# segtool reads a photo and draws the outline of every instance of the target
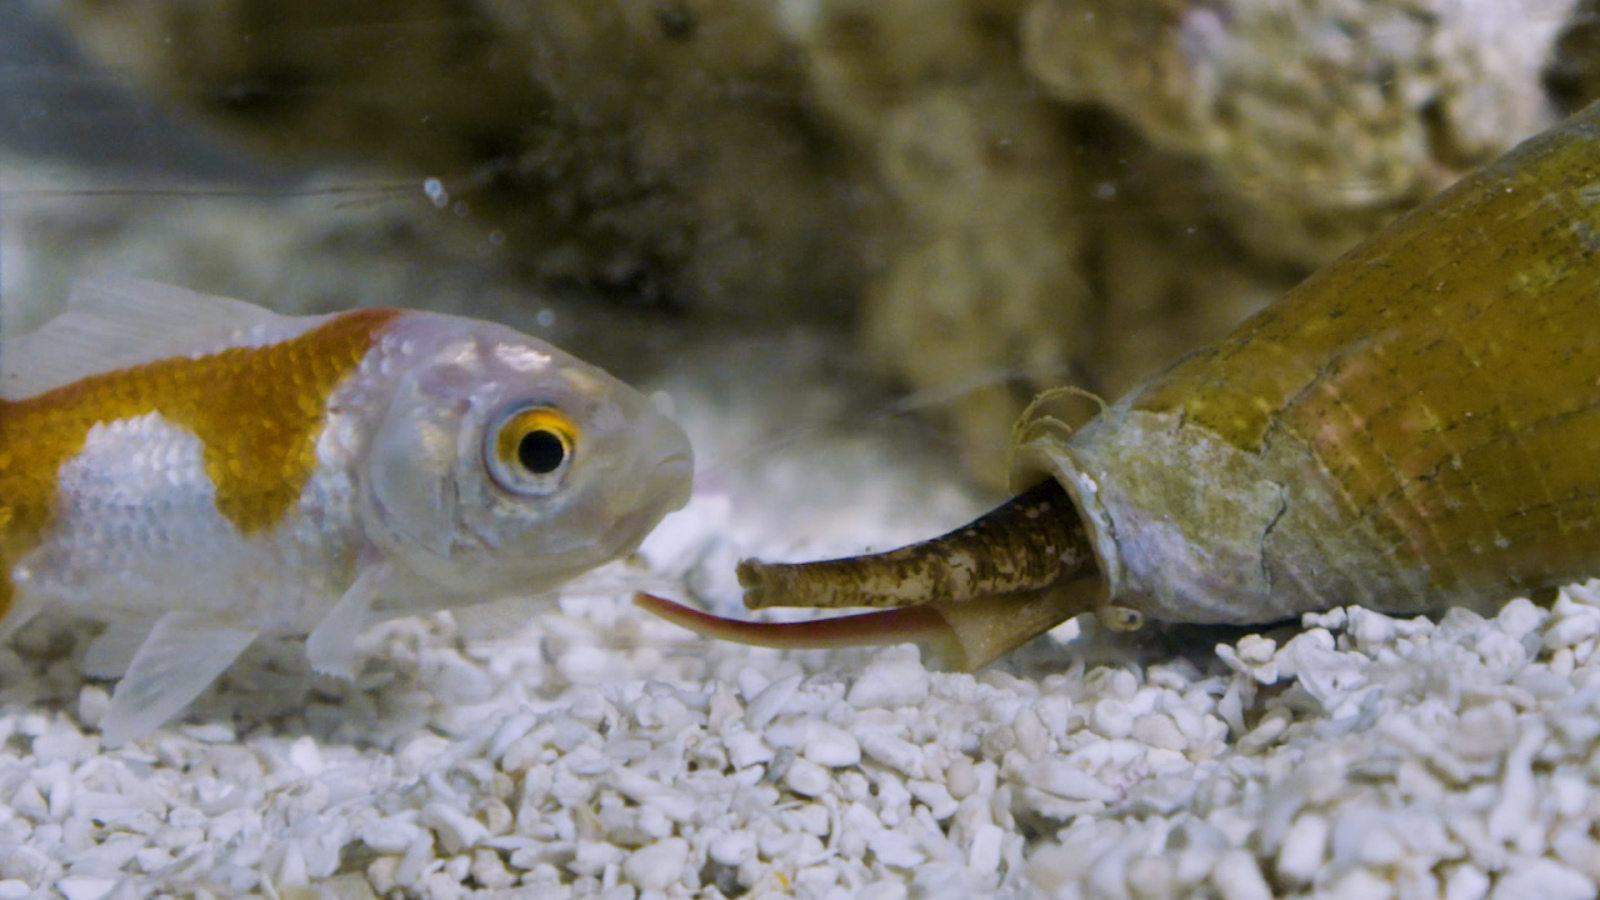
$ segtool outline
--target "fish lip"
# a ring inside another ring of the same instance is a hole
[[[692,476],[692,454],[686,453],[676,453],[662,460],[658,461],[654,468],[653,473],[658,475],[668,468],[682,469],[684,475]]]
[[[606,540],[610,546],[627,546],[631,552],[652,531],[667,514],[682,509],[687,503],[692,492],[692,453],[675,453],[658,461],[652,466],[644,480],[644,493],[638,495],[629,508],[612,517],[611,524],[606,530]]]
[[[677,488],[673,493],[671,503],[664,509],[669,512],[681,509],[689,502],[693,485],[693,458],[690,452],[674,454],[656,463],[650,475],[649,481],[655,484],[665,484],[670,480]]]

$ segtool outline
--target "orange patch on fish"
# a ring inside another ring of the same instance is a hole
[[[329,395],[360,363],[380,331],[400,310],[370,309],[341,314],[296,337],[265,346],[231,347],[199,358],[175,357],[94,375],[26,399],[0,403],[0,535],[0,564],[7,569],[36,543],[53,518],[60,466],[81,451],[93,426],[153,414],[192,433],[203,443],[205,470],[215,488],[218,511],[245,534],[276,524],[297,500],[316,463],[315,443]],[[11,608],[13,587],[9,576],[0,580],[0,618]]]

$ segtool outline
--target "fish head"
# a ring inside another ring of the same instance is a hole
[[[429,332],[403,343],[410,350],[391,364],[399,379],[369,446],[363,480],[362,512],[369,539],[390,558],[444,592],[484,599],[542,592],[585,571],[632,552],[663,517],[687,503],[692,480],[692,452],[685,432],[647,397],[602,370],[539,340],[493,323],[439,316]]]

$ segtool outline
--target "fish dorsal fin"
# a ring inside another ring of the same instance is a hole
[[[65,311],[34,332],[0,340],[0,398],[19,400],[93,375],[228,343],[231,337],[283,318],[266,309],[243,301],[203,294],[178,287],[130,277],[91,278],[75,283]]]

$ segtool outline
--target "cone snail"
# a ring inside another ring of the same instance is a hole
[[[1331,263],[1217,343],[1193,352],[1074,431],[1061,418],[1068,390],[1039,396],[1014,427],[1010,478],[1020,496],[951,535],[876,556],[793,565],[742,562],[738,573],[751,608],[773,605],[896,607],[879,612],[781,625],[720,619],[643,595],[640,605],[705,634],[778,646],[823,646],[925,639],[960,669],[981,665],[1069,617],[1092,610],[1113,628],[1132,629],[1147,621],[1256,624],[1350,603],[1405,616],[1460,606],[1487,612],[1513,597],[1600,574],[1600,103],[1516,147]]]

